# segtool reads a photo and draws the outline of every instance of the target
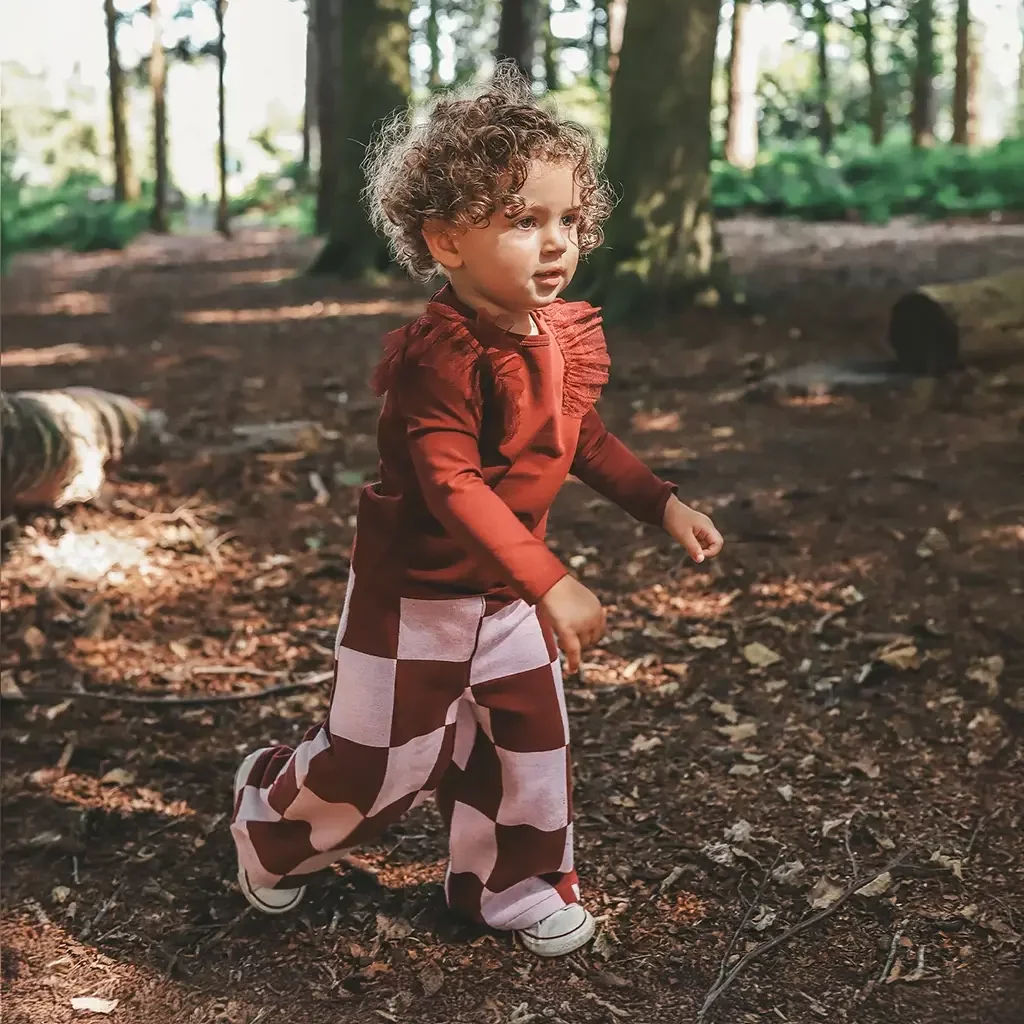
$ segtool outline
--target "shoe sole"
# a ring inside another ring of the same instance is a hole
[[[291,902],[281,906],[268,904],[261,900],[249,881],[247,873],[239,861],[237,878],[242,894],[253,907],[263,913],[272,915],[285,913],[293,909],[301,902],[305,892],[305,885],[295,890],[296,896]],[[239,791],[243,787],[256,759],[269,748],[261,748],[247,756],[236,771],[234,778],[233,791],[234,800],[237,801]]]
[[[578,927],[563,935],[545,939],[535,939],[523,931],[518,933],[519,940],[528,951],[540,957],[556,957],[569,954],[581,948],[593,939],[596,931],[596,921],[588,911],[587,916]]]

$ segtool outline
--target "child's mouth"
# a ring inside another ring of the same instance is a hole
[[[560,282],[563,277],[563,271],[546,271],[533,274],[535,280],[542,284],[549,285],[554,285]]]

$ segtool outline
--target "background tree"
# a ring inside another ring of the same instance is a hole
[[[315,221],[317,234],[327,234],[338,185],[338,99],[340,86],[339,61],[341,0],[310,0],[314,10],[314,25],[316,45],[316,98],[319,145],[319,165]]]
[[[425,35],[429,55],[428,88],[433,91],[441,87],[440,66],[441,59],[440,42],[439,9],[442,0],[429,0],[425,26]]]
[[[862,40],[864,61],[868,85],[868,123],[873,145],[878,146],[884,141],[886,104],[878,68],[877,51],[877,35],[876,31],[878,0],[862,0],[862,7],[854,11],[853,20],[853,30]]]
[[[525,78],[532,83],[533,77],[533,65],[537,23],[537,8],[538,0],[501,0],[501,6],[495,59],[510,59],[514,61]]]
[[[610,316],[620,316],[648,305],[662,308],[685,300],[715,277],[719,268],[709,186],[711,86],[721,0],[694,0],[683,5],[674,0],[648,0],[629,5],[612,102],[607,168],[609,178],[622,197],[606,225],[606,242],[582,269],[581,284],[605,306]]]
[[[821,150],[824,154],[832,149],[834,137],[834,124],[831,108],[832,97],[830,67],[828,55],[828,33],[830,22],[830,16],[827,0],[813,0],[812,19],[816,40],[818,98],[817,107],[818,124],[817,133]]]
[[[133,172],[130,147],[127,129],[124,73],[121,64],[117,41],[117,31],[119,16],[113,0],[104,0],[108,62],[109,91],[115,179],[114,192],[117,202],[138,199],[138,182]]]
[[[915,52],[915,59],[912,86],[911,127],[913,145],[918,148],[934,144],[934,77],[936,70],[934,42],[934,0],[913,0],[911,11]]]
[[[230,233],[228,210],[226,136],[225,73],[226,60],[224,22],[228,0],[213,0],[218,32],[216,43],[216,51],[218,71],[218,169],[219,193],[216,223],[217,230],[226,238]]]
[[[957,0],[956,16],[955,75],[953,99],[953,119],[952,142],[959,145],[969,145],[974,143],[975,116],[973,108],[976,52],[972,44],[972,28],[970,10],[970,0]]]
[[[316,46],[315,23],[316,0],[306,0],[307,29],[306,34],[304,96],[302,122],[302,151],[300,159],[301,178],[303,184],[309,181],[312,159],[312,134],[317,121],[316,110],[317,80],[316,63]]]
[[[740,168],[751,168],[756,161],[758,148],[757,101],[757,76],[758,40],[746,31],[752,4],[750,0],[735,0],[732,13],[729,56],[727,68],[728,97],[727,102],[725,156],[730,163]]]
[[[627,12],[627,0],[606,0],[607,50],[607,70],[610,90],[613,86],[620,64],[620,58]]]
[[[166,59],[163,42],[163,24],[161,15],[160,0],[149,0],[149,16],[152,27],[153,37],[149,68],[150,85],[153,102],[154,160],[155,187],[151,221],[152,230],[158,233],[166,233],[169,229],[167,206],[168,182],[167,148],[166,87]]]
[[[541,27],[542,49],[545,88],[549,92],[557,91],[559,85],[559,64],[560,56],[558,39],[554,33],[552,25],[552,17],[553,13],[552,0],[542,0],[543,6],[543,18]]]
[[[373,5],[334,0],[332,13],[340,26],[340,43],[337,62],[332,63],[334,84],[331,134],[338,143],[332,147],[332,159],[336,161],[336,179],[330,205],[327,239],[312,269],[317,272],[332,272],[351,279],[390,268],[388,248],[370,225],[360,199],[365,184],[362,167],[365,151],[377,123],[408,102],[411,87],[409,57],[411,0],[378,0]],[[326,120],[321,106],[321,132]]]

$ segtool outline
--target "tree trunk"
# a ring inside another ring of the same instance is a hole
[[[757,105],[758,41],[747,32],[748,19],[751,9],[751,0],[735,0],[731,28],[731,45],[727,69],[728,95],[725,153],[727,161],[737,167],[750,168],[756,163],[758,148]]]
[[[104,481],[104,466],[109,460],[118,461],[127,450],[158,442],[167,422],[164,414],[147,410],[123,396],[89,388],[69,388],[61,391],[0,393],[0,479],[5,507],[32,506],[59,508],[70,503],[89,501],[98,495]]]
[[[627,0],[606,0],[607,50],[607,61],[609,84],[610,90],[613,86],[620,64],[620,56],[623,42],[627,11]]]
[[[884,140],[885,130],[885,101],[877,69],[874,27],[874,0],[865,0],[865,8],[863,13],[862,30],[865,62],[868,80],[869,96],[869,124],[873,145],[880,146]]]
[[[153,100],[155,191],[151,220],[152,231],[166,234],[169,230],[167,209],[168,174],[167,161],[166,87],[166,59],[163,43],[163,31],[159,0],[149,0],[149,15],[153,32],[153,38],[150,65],[150,82]]]
[[[312,132],[316,122],[316,47],[315,22],[316,0],[307,0],[306,8],[307,14],[307,26],[305,56],[305,73],[302,134],[301,172],[304,186],[309,180],[312,161]]]
[[[599,73],[602,49],[607,53],[607,44],[603,49],[598,41],[598,30],[603,23],[607,33],[608,0],[593,0],[590,22],[588,42],[589,77],[591,86],[596,89],[601,87],[601,79]]]
[[[340,0],[312,0],[315,6],[317,119],[319,142],[319,164],[316,215],[316,231],[322,235],[328,232],[338,181],[337,141],[339,137],[337,122],[338,116],[338,91],[340,87]]]
[[[559,51],[557,39],[552,30],[552,11],[551,0],[544,0],[544,17],[542,29],[543,43],[543,58],[545,78],[545,88],[549,93],[558,90],[558,69]]]
[[[1005,354],[1024,355],[1024,269],[1018,268],[994,276],[961,282],[921,287],[898,300],[891,313],[889,339],[901,366],[913,373],[939,373],[952,369],[971,358]]]
[[[830,72],[827,49],[829,15],[825,0],[814,0],[814,18],[817,41],[818,93],[818,126],[817,131],[821,152],[826,153],[832,149],[834,135],[834,127],[830,107],[831,93]]]
[[[115,180],[114,191],[116,201],[121,202],[138,199],[138,183],[133,174],[126,122],[124,76],[120,62],[116,36],[117,32],[117,13],[112,0],[104,0],[107,39],[109,87]]]
[[[536,8],[537,0],[502,0],[496,54],[497,59],[512,59],[528,82],[532,82],[536,26]]]
[[[230,228],[228,212],[226,139],[225,104],[225,69],[226,59],[224,25],[224,19],[228,0],[216,0],[215,10],[218,29],[217,50],[218,74],[218,161],[219,195],[216,223],[217,230],[226,238],[230,236]]]
[[[934,17],[933,0],[915,0],[913,11],[916,57],[913,79],[913,87],[911,119],[912,143],[917,148],[931,146],[934,142],[934,90],[933,86],[934,68]]]
[[[974,49],[971,44],[970,0],[957,0],[955,58],[955,75],[953,101],[953,120],[952,143],[959,145],[971,145],[974,141],[974,124],[972,96],[976,70]]]
[[[335,157],[337,164],[335,191],[332,197],[327,241],[311,269],[315,272],[332,272],[348,278],[360,278],[388,270],[390,261],[387,244],[372,228],[362,206],[361,195],[365,182],[361,164],[377,123],[408,103],[411,88],[409,54],[410,41],[409,20],[413,0],[376,0],[372,5],[342,0],[340,11],[340,68],[335,63],[337,104],[333,132],[339,141]]]
[[[440,55],[438,12],[440,0],[429,0],[429,6],[426,24],[426,37],[430,61],[428,77],[428,86],[431,91],[439,89],[441,85],[440,70],[441,53]]]
[[[623,197],[606,224],[607,242],[581,268],[581,290],[603,304],[610,319],[685,302],[701,289],[720,279],[723,272],[710,203],[710,121],[712,77],[721,0],[648,0],[630,5],[612,98],[607,175]]]

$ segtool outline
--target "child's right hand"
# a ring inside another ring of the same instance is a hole
[[[539,614],[552,628],[567,659],[568,672],[572,674],[578,672],[582,649],[596,643],[603,636],[605,629],[605,612],[596,596],[587,588],[570,575],[566,575],[543,596],[538,605]]]

